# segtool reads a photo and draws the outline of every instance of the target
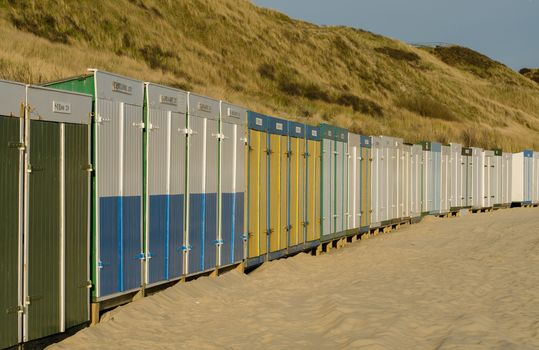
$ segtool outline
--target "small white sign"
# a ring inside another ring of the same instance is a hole
[[[312,130],[312,136],[317,137],[317,131],[316,130]]]
[[[276,129],[282,131],[283,129],[283,124],[281,123],[276,123]]]
[[[297,126],[296,127],[296,133],[299,134],[301,133],[301,127]]]
[[[132,86],[119,82],[113,81],[112,84],[112,89],[113,91],[122,93],[130,95],[132,94],[132,90],[133,90]]]
[[[160,95],[160,103],[162,104],[175,105],[176,107],[177,103],[177,98],[172,96]]]
[[[262,118],[258,118],[258,116],[255,121],[256,125],[261,126],[263,125],[263,121]]]
[[[52,111],[55,113],[67,114],[71,114],[71,104],[66,102],[54,101],[53,102]]]
[[[332,130],[328,131],[328,136],[332,136],[332,131],[330,131]]]
[[[230,117],[239,118],[241,118],[241,112],[236,110],[234,110],[230,108],[228,108],[228,113],[226,114]]]
[[[212,106],[207,104],[202,103],[198,103],[198,110],[201,111],[209,113],[211,113],[212,109]]]

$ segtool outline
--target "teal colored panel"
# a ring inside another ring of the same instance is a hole
[[[0,116],[0,241],[0,266],[2,273],[2,283],[0,283],[0,348],[5,348],[18,344],[18,315],[17,311],[18,301],[18,263],[19,259],[18,250],[18,239],[19,235],[18,226],[19,184],[19,152],[15,144],[19,142],[19,131],[20,119]]]
[[[65,124],[65,215],[66,221],[65,234],[65,329],[84,323],[89,319],[88,310],[88,263],[89,259],[88,254],[88,198],[88,178],[89,174],[86,168],[89,163],[88,148],[88,125],[75,125]]]
[[[27,332],[28,340],[33,340],[60,332],[60,203],[60,124],[40,121],[32,121],[30,127],[30,160],[31,168],[28,197],[29,201],[28,231],[28,296],[30,300],[28,307],[28,327]]]

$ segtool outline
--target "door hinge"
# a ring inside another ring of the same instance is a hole
[[[227,137],[222,133],[215,133],[211,135],[213,136],[211,137],[215,137],[219,140],[228,139],[228,137]]]

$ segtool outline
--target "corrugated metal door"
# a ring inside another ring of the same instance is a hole
[[[268,160],[267,133],[254,130],[249,130],[249,193],[248,191],[249,210],[248,258],[254,258],[266,254],[267,250],[267,231],[268,227],[267,220],[267,164]]]
[[[143,127],[142,120],[142,109],[141,107],[128,104],[124,104],[124,131],[125,133],[123,149],[124,153],[122,177],[123,197],[121,205],[122,211],[123,246],[124,250],[123,259],[123,286],[124,290],[131,290],[139,288],[141,284],[142,242],[142,138]]]
[[[6,348],[17,344],[19,339],[20,314],[17,307],[22,304],[20,298],[20,290],[21,282],[19,278],[20,253],[19,230],[21,184],[20,177],[20,157],[19,144],[21,140],[20,134],[21,118],[16,118],[0,116],[0,232],[2,232],[2,242],[0,246],[0,265],[2,269],[3,281],[0,285],[0,348]]]
[[[88,253],[89,249],[88,243],[89,183],[89,173],[87,169],[89,162],[89,134],[88,125],[64,124],[64,151],[65,187],[64,191],[65,197],[65,276],[65,329],[84,323],[90,318],[88,313],[89,289],[88,273],[89,269]]]
[[[186,126],[186,118],[185,114],[150,107],[148,119],[147,169],[148,167],[148,224],[147,237],[148,283],[151,284],[176,278],[182,275],[183,271],[184,216],[185,160],[186,138],[182,131]]]
[[[283,224],[281,216],[281,203],[282,193],[281,195],[282,186],[281,182],[287,180],[281,178],[282,156],[286,151],[282,150],[281,135],[270,135],[269,178],[269,213],[270,217],[269,230],[269,252],[271,253],[279,251],[281,246],[280,242],[281,232],[281,228]],[[283,221],[286,222],[286,216]]]
[[[371,150],[371,156],[372,160],[371,167],[371,205],[372,209],[371,216],[371,227],[376,227],[380,225],[381,221],[381,199],[380,197],[382,185],[381,178],[381,147],[380,142],[378,137],[372,137],[371,142],[372,147]]]
[[[411,152],[411,165],[412,169],[411,174],[412,181],[411,194],[411,217],[419,217],[421,214],[421,203],[422,181],[422,171],[421,164],[422,150],[420,145],[413,145]]]
[[[348,187],[349,191],[348,196],[348,211],[346,216],[347,226],[348,229],[354,229],[359,228],[360,220],[361,187],[360,186],[360,136],[350,133],[348,135],[348,155],[347,159],[348,163],[348,180],[349,182]]]
[[[360,213],[361,222],[360,223],[360,227],[364,228],[370,226],[371,212],[371,167],[372,161],[371,154],[370,141],[368,137],[362,136],[362,142],[360,154],[360,190],[361,194]]]
[[[333,233],[337,234],[343,231],[344,209],[343,203],[344,199],[344,169],[345,154],[344,143],[335,140],[334,145],[335,149],[334,153],[335,171],[335,180],[334,184],[335,196],[334,201],[335,205],[334,218],[334,226]]]
[[[288,246],[289,236],[288,209],[289,202],[288,191],[290,153],[289,152],[288,135],[279,135],[280,149],[280,168],[279,166],[280,174],[279,178],[280,184],[280,192],[279,190],[280,197],[278,201],[278,207],[280,210],[279,224],[278,228],[279,232],[278,243],[278,249],[279,251],[287,249]]]
[[[289,246],[291,247],[303,244],[305,241],[305,176],[305,152],[304,125],[289,122],[289,141],[290,147],[289,160],[289,196]]]
[[[190,274],[214,268],[216,264],[217,242],[217,209],[218,163],[218,121],[189,114],[189,122],[188,150],[189,154],[188,178],[189,202],[188,243],[188,273]]]
[[[318,134],[319,130],[317,128],[307,127],[306,154],[306,184],[305,188],[306,196],[305,210],[306,212],[306,241],[309,242],[317,240],[320,238],[320,199],[320,163],[321,159],[320,150],[320,143],[318,140],[319,135]]]
[[[539,153],[537,152],[533,152],[533,171],[532,190],[533,188],[532,202],[535,204],[539,203]]]
[[[26,237],[26,264],[27,271],[26,284],[26,300],[27,310],[25,327],[26,331],[25,342],[61,332],[60,270],[61,266],[60,257],[61,252],[60,221],[60,125],[52,122],[31,121],[30,126],[30,142],[29,161],[31,172],[27,181],[28,190],[27,197],[28,201]]]
[[[223,137],[220,143],[220,178],[221,186],[220,191],[221,195],[220,206],[221,210],[220,217],[221,226],[220,233],[221,250],[220,255],[220,265],[225,266],[240,261],[244,258],[244,222],[245,164],[245,123],[246,111],[221,102],[221,133]]]
[[[322,147],[321,163],[322,171],[322,189],[321,193],[322,197],[321,204],[322,207],[321,212],[321,218],[322,222],[321,229],[321,238],[323,239],[331,234],[333,223],[333,208],[334,204],[332,200],[333,187],[334,181],[333,177],[334,173],[333,169],[334,163],[334,159],[332,151],[333,140],[325,138],[321,141]]]
[[[97,130],[97,195],[99,199],[99,207],[98,211],[99,219],[99,254],[98,258],[99,278],[99,295],[103,296],[139,288],[141,283],[142,219],[142,111],[141,107],[103,99],[98,99],[97,104],[98,117]]]
[[[315,161],[316,163],[316,149],[315,145],[316,141],[312,140],[307,140],[306,152],[308,156],[306,160],[306,201],[305,205],[306,211],[306,241],[312,241],[316,240],[316,228],[317,224],[316,219],[316,206],[315,202],[316,194],[319,190],[316,186],[317,178]]]
[[[306,239],[306,221],[307,221],[305,212],[306,196],[305,188],[306,184],[306,150],[305,139],[301,138],[299,142],[299,154],[298,177],[298,220],[296,225],[298,233],[298,240],[299,244],[305,243]]]
[[[440,213],[446,213],[449,211],[450,193],[450,184],[451,180],[450,175],[450,146],[441,146],[441,164],[440,169],[441,173],[440,175],[441,179],[440,186]]]

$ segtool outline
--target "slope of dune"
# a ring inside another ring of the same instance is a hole
[[[232,101],[261,112],[311,123],[326,121],[365,134],[386,134],[404,137],[409,143],[426,139],[444,142],[455,141],[487,148],[499,147],[514,151],[524,148],[539,148],[539,85],[503,65],[469,49],[456,47],[436,49],[415,48],[401,42],[357,29],[345,27],[324,27],[292,19],[280,13],[258,7],[245,0],[124,0],[110,1],[2,0],[0,4],[0,36],[9,40],[0,40],[0,78],[36,83],[82,73],[90,66],[173,86]]]
[[[268,263],[247,276],[234,272],[213,279],[205,278],[178,285],[110,312],[98,326],[86,329],[61,343],[54,345],[52,349],[296,349],[539,349],[539,316],[539,209],[512,209],[451,219],[427,217],[423,223],[348,245],[344,248],[318,257],[302,254],[292,258]]]

